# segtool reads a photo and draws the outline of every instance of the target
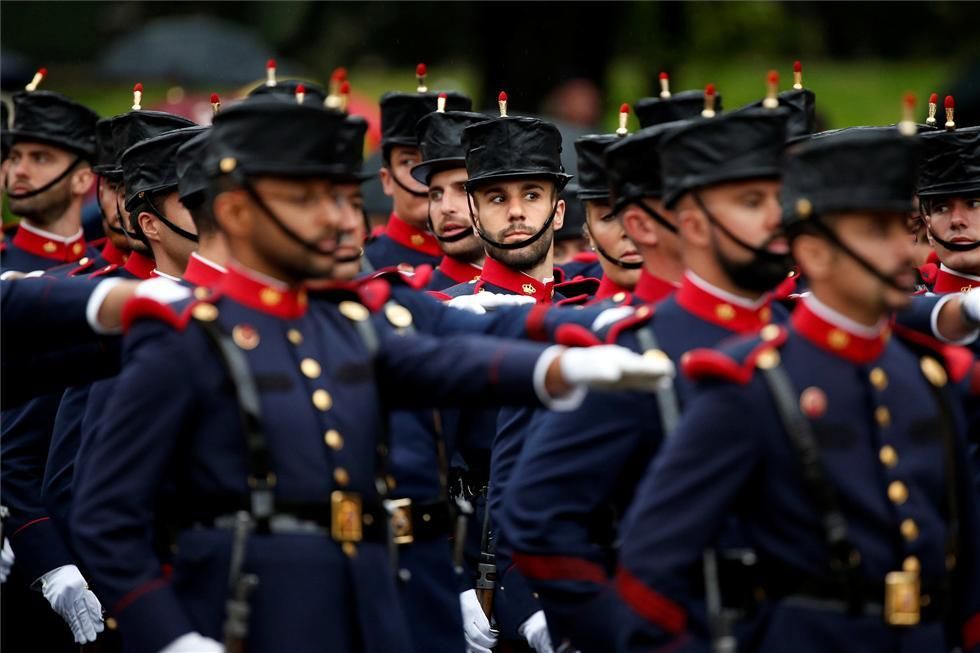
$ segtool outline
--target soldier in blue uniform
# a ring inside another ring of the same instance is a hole
[[[14,94],[14,122],[7,134],[11,151],[4,165],[6,190],[12,212],[22,218],[15,233],[0,245],[0,272],[12,270],[26,272],[47,269],[63,263],[77,261],[90,252],[81,230],[81,208],[94,180],[90,164],[95,155],[95,127],[98,116],[88,108],[58,93],[31,89]]]
[[[385,540],[388,517],[383,512],[383,405],[526,402],[567,392],[584,373],[573,355],[528,344],[465,338],[435,340],[411,334],[412,313],[389,299],[390,287],[380,280],[319,290],[313,300],[298,283],[307,278],[330,276],[342,217],[333,203],[330,178],[339,168],[331,155],[343,118],[321,109],[279,102],[242,103],[216,116],[205,167],[212,176],[213,209],[234,257],[226,276],[206,301],[189,297],[170,304],[143,298],[129,306],[125,367],[78,489],[71,522],[76,544],[120,626],[128,651],[218,651],[231,565],[234,606],[241,608],[249,576],[258,575],[247,635],[249,650],[405,651],[405,623],[395,597]],[[151,541],[156,500],[169,481],[180,508],[173,577],[163,579]],[[243,617],[231,612],[225,636],[230,645],[242,640]],[[151,399],[162,378],[170,391],[165,407]],[[238,518],[255,530],[230,532]],[[199,362],[191,373],[183,363],[189,355]]]
[[[786,118],[782,112],[758,109],[647,128],[610,147],[606,154],[615,208],[628,211],[629,227],[657,235],[636,241],[657,245],[654,272],[675,267],[670,251],[676,247],[687,269],[677,292],[666,280],[642,289],[664,287],[666,294],[646,296],[659,304],[641,306],[625,319],[603,330],[599,335],[649,356],[679,361],[691,348],[710,346],[738,334],[756,332],[773,318],[765,290],[774,287],[789,268],[789,260],[770,251],[779,222],[778,187]],[[688,386],[679,378],[673,387],[662,387],[655,401],[641,394],[590,393],[578,411],[548,415],[536,428],[518,462],[504,500],[505,524],[516,548],[515,561],[539,593],[555,633],[582,651],[610,651],[626,611],[608,583],[616,564],[616,525],[632,501],[638,480],[673,426],[688,397]],[[742,265],[773,269],[756,279],[733,273]]]
[[[428,205],[429,227],[444,253],[426,288],[438,291],[475,279],[479,276],[485,256],[483,245],[473,230],[469,215],[465,185],[467,174],[461,136],[463,128],[488,119],[487,115],[465,111],[447,111],[443,108],[422,118],[417,127],[419,150],[422,161],[411,170],[412,178],[428,188]],[[439,103],[443,104],[447,99],[440,96]]]
[[[644,262],[640,253],[626,235],[619,215],[614,212],[611,205],[604,153],[607,147],[627,136],[628,105],[623,105],[620,112],[620,126],[615,134],[599,134],[583,136],[575,141],[578,166],[578,177],[577,197],[584,204],[585,218],[584,229],[593,249],[597,252],[601,275],[601,282],[595,295],[595,300],[602,300],[618,296],[624,298],[636,285]]]
[[[939,259],[940,265],[931,290],[938,294],[951,293],[980,286],[980,189],[980,127],[970,127],[951,131],[937,131],[922,134],[923,153],[918,182],[919,207],[928,230],[929,238]]]
[[[206,128],[181,145],[176,151],[176,168],[178,183],[178,195],[180,202],[190,214],[198,237],[197,250],[191,253],[182,277],[185,283],[198,287],[210,288],[217,285],[226,270],[225,265],[228,255],[225,239],[218,227],[207,199],[207,178],[203,166],[210,130]]]
[[[731,510],[743,521],[764,570],[757,594],[766,607],[766,627],[754,651],[947,651],[957,645],[970,652],[980,647],[980,526],[976,491],[969,487],[959,386],[972,367],[969,353],[925,338],[889,334],[887,313],[907,305],[912,284],[912,246],[904,224],[912,205],[916,168],[915,139],[892,128],[848,130],[800,144],[788,154],[782,193],[783,216],[796,258],[813,292],[798,305],[787,327],[768,326],[758,334],[716,349],[691,352],[683,367],[697,385],[683,418],[644,478],[623,531],[617,589],[637,617],[624,623],[621,651],[646,651],[672,643],[681,648],[706,640],[702,617],[683,608],[690,589],[686,575]]]
[[[405,264],[415,266],[426,264],[435,267],[439,262],[442,252],[435,237],[428,229],[428,193],[411,175],[411,169],[421,161],[415,127],[420,119],[437,109],[440,94],[444,96],[446,111],[471,111],[472,102],[467,96],[454,92],[439,94],[429,91],[425,84],[425,64],[419,64],[418,76],[419,84],[416,93],[388,92],[380,100],[383,164],[379,174],[385,195],[392,198],[393,210],[384,232],[367,245],[365,255],[373,268],[377,269]]]

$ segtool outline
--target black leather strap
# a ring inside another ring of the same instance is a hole
[[[658,387],[655,394],[657,400],[661,424],[664,438],[670,437],[679,420],[680,408],[673,382]],[[636,330],[637,341],[644,353],[657,350],[661,351],[653,330],[649,325],[645,325]]]

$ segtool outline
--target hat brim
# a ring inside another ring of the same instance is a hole
[[[447,157],[449,158],[434,159],[428,160],[416,165],[411,169],[410,174],[413,179],[424,185],[429,186],[432,175],[450,169],[461,168],[465,168],[465,159],[461,157]]]
[[[94,159],[96,155],[94,144],[90,148],[76,142],[63,139],[53,138],[48,135],[18,130],[9,130],[7,133],[7,145],[11,146],[19,142],[33,142],[56,147],[77,155],[88,161]]]
[[[727,183],[746,181],[754,179],[779,179],[782,175],[782,170],[774,165],[765,167],[749,168],[732,172],[720,171],[711,175],[700,175],[692,179],[682,188],[677,189],[672,192],[664,194],[664,204],[669,209],[673,209],[681,198],[688,193],[709,187]]]
[[[549,171],[535,170],[516,170],[503,173],[495,173],[469,178],[465,184],[465,189],[469,192],[474,191],[477,187],[482,186],[495,181],[506,181],[518,179],[539,178],[553,180],[559,192],[563,189],[574,176],[563,173],[558,173]]]
[[[580,200],[586,201],[605,200],[610,200],[610,194],[608,190],[584,189],[579,189],[576,193],[576,197]]]
[[[918,197],[923,198],[930,198],[954,196],[966,195],[980,193],[980,179],[975,180],[961,181],[927,187],[917,192]]]

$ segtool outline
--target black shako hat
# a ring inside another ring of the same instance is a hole
[[[195,208],[204,202],[208,185],[208,178],[204,170],[204,159],[210,139],[211,127],[206,127],[181,144],[176,151],[176,169],[178,181],[178,194],[181,201],[188,208]]]
[[[353,182],[360,183],[376,177],[376,173],[364,172],[363,167],[364,161],[363,157],[365,136],[368,128],[367,122],[363,117],[355,115],[346,115],[337,135],[338,141],[335,145],[334,153],[339,167],[335,179],[342,182]]]
[[[421,152],[422,162],[412,168],[411,175],[417,181],[428,186],[433,174],[448,169],[465,167],[465,153],[461,141],[462,132],[468,126],[488,120],[490,117],[484,114],[466,111],[436,111],[426,115],[420,119],[416,127],[417,143]]]
[[[21,141],[38,142],[61,148],[77,155],[86,160],[92,161],[96,154],[96,123],[99,117],[94,111],[61,94],[48,91],[36,90],[19,92],[13,95],[13,123],[8,133],[11,145]]]
[[[225,175],[235,175],[241,182],[247,176],[321,177],[344,177],[349,171],[354,139],[343,137],[347,130],[358,129],[344,114],[317,106],[277,101],[263,101],[256,98],[239,104],[217,114],[214,119],[204,167],[209,178]]]
[[[298,88],[301,84],[304,89],[303,104],[309,104],[323,107],[327,96],[325,89],[315,83],[298,80],[281,80],[270,86],[264,82],[249,91],[246,97],[251,98],[258,97],[268,99],[281,99],[296,102],[296,93]]]
[[[607,200],[610,194],[604,153],[607,148],[629,137],[612,134],[592,134],[579,137],[574,143],[577,156],[577,197],[581,200]]]
[[[663,185],[660,158],[660,147],[666,136],[673,131],[689,124],[689,120],[679,120],[645,128],[623,139],[619,139],[604,150],[605,171],[608,177],[608,192],[613,202],[613,209],[618,210],[631,201],[644,197],[660,198],[663,194]]]
[[[652,97],[642,98],[635,103],[633,107],[641,126],[645,128],[664,123],[691,119],[699,117],[705,105],[705,95],[703,90],[690,90],[672,94],[669,98]],[[715,93],[714,109],[719,115],[722,111],[722,95]]]
[[[177,167],[177,153],[179,148],[193,138],[207,131],[208,127],[192,126],[167,132],[142,141],[132,146],[122,153],[121,162],[126,193],[125,208],[130,211],[146,196],[177,190],[179,181]]]
[[[113,117],[110,123],[110,130],[112,134],[112,148],[115,158],[115,162],[113,168],[103,167],[101,174],[112,174],[122,177],[123,173],[120,160],[123,153],[135,144],[161,134],[174,130],[197,126],[193,121],[174,114],[164,112],[136,110]]]
[[[815,110],[815,94],[808,89],[793,89],[778,93],[776,98],[780,107],[787,111],[787,119],[786,136],[788,141],[793,142],[814,133],[816,123]],[[762,108],[764,100],[760,100],[747,106],[746,108]]]
[[[918,194],[920,198],[963,195],[980,193],[980,125],[951,131],[933,131],[921,134],[922,156],[919,167],[918,184]]]
[[[912,212],[920,149],[919,137],[902,135],[895,127],[860,127],[840,130],[824,135],[817,135],[788,149],[785,156],[781,195],[784,225],[789,226],[827,214],[851,211]]]
[[[440,93],[428,92],[405,93],[401,92],[388,92],[382,96],[380,103],[381,115],[382,147],[386,156],[389,152],[391,147],[397,145],[414,147],[418,145],[416,126],[423,117],[437,110]],[[455,111],[469,112],[472,108],[472,102],[470,98],[458,92],[451,91],[445,93],[445,108],[446,112]]]
[[[96,154],[92,168],[95,173],[104,176],[119,176],[116,172],[116,162],[117,158],[114,146],[112,128],[112,118],[102,118],[96,124]]]
[[[465,188],[470,192],[489,181],[525,178],[548,178],[554,180],[558,191],[562,190],[572,177],[565,173],[561,161],[562,141],[561,134],[555,125],[537,118],[505,116],[484,121],[465,128],[462,134],[462,140],[468,177]]]
[[[10,145],[9,142],[9,109],[8,104],[4,101],[0,101],[0,161],[6,160]]]
[[[778,178],[781,174],[781,160],[786,138],[786,110],[780,109],[746,108],[710,118],[697,118],[665,135],[660,148],[664,203],[671,209],[686,192],[717,184],[755,178]]]

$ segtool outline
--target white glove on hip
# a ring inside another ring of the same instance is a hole
[[[6,581],[8,577],[15,560],[14,553],[7,538],[3,538],[3,543],[2,550],[0,550],[0,584]]]
[[[162,649],[159,653],[224,653],[225,649],[224,645],[210,638],[205,637],[196,632],[190,632],[181,636]]]
[[[46,573],[40,578],[42,593],[54,611],[64,619],[72,631],[76,642],[80,644],[94,642],[98,634],[103,631],[102,607],[95,594],[89,590],[85,580],[76,565],[64,565]]]
[[[554,653],[552,645],[545,615],[543,611],[539,610],[533,614],[518,628],[518,632],[537,653]]]
[[[674,364],[664,355],[654,356],[639,355],[619,345],[600,345],[586,348],[570,348],[561,355],[560,367],[564,380],[570,384],[603,390],[624,390],[628,389],[654,391],[662,383],[669,383],[675,372]]]
[[[485,292],[478,292],[473,294],[456,297],[447,302],[448,306],[477,314],[483,314],[492,309],[507,306],[514,306],[534,303],[535,299],[527,296]]]
[[[462,615],[464,636],[468,653],[491,653],[491,649],[497,644],[497,636],[492,632],[490,623],[480,604],[474,589],[470,589],[460,594],[460,603]]]

